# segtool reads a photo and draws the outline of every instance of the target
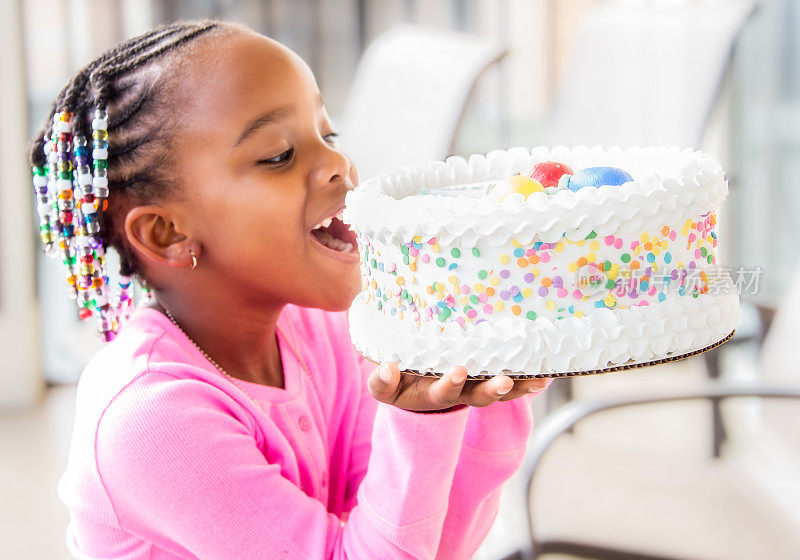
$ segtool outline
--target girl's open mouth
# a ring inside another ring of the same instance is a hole
[[[326,218],[317,224],[311,231],[311,236],[318,242],[325,247],[332,250],[343,253],[351,253],[357,250],[356,236],[342,220],[342,209],[339,209],[335,215]]]

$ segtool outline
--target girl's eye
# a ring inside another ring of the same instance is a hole
[[[335,144],[339,135],[335,132],[331,132],[323,137],[326,142],[333,144]]]
[[[289,160],[293,154],[293,150],[290,148],[277,156],[259,161],[258,164],[278,164],[283,163]]]

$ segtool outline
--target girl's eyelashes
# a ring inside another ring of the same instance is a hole
[[[289,149],[274,157],[260,160],[256,163],[260,164],[275,165],[279,164],[284,163],[290,159],[293,153],[293,149]]]
[[[286,162],[290,160],[294,152],[292,148],[288,149],[275,157],[260,160],[256,163],[266,165],[278,165]],[[331,132],[322,137],[324,140],[331,145],[335,145],[339,135],[335,132]]]

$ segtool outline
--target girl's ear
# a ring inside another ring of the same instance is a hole
[[[141,260],[149,263],[164,265],[171,267],[186,267],[192,265],[191,249],[198,255],[197,243],[192,241],[183,233],[178,230],[168,209],[156,204],[131,207],[125,218],[124,229],[128,241]]]

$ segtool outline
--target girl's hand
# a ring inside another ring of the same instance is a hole
[[[467,370],[461,366],[457,366],[440,378],[434,378],[402,373],[396,364],[388,362],[373,370],[368,379],[368,388],[373,397],[381,402],[412,411],[429,411],[446,409],[458,404],[465,404],[469,406],[485,407],[499,400],[506,401],[544,389],[547,383],[547,379],[514,380],[508,376],[500,375],[484,381],[476,380],[467,380]]]

